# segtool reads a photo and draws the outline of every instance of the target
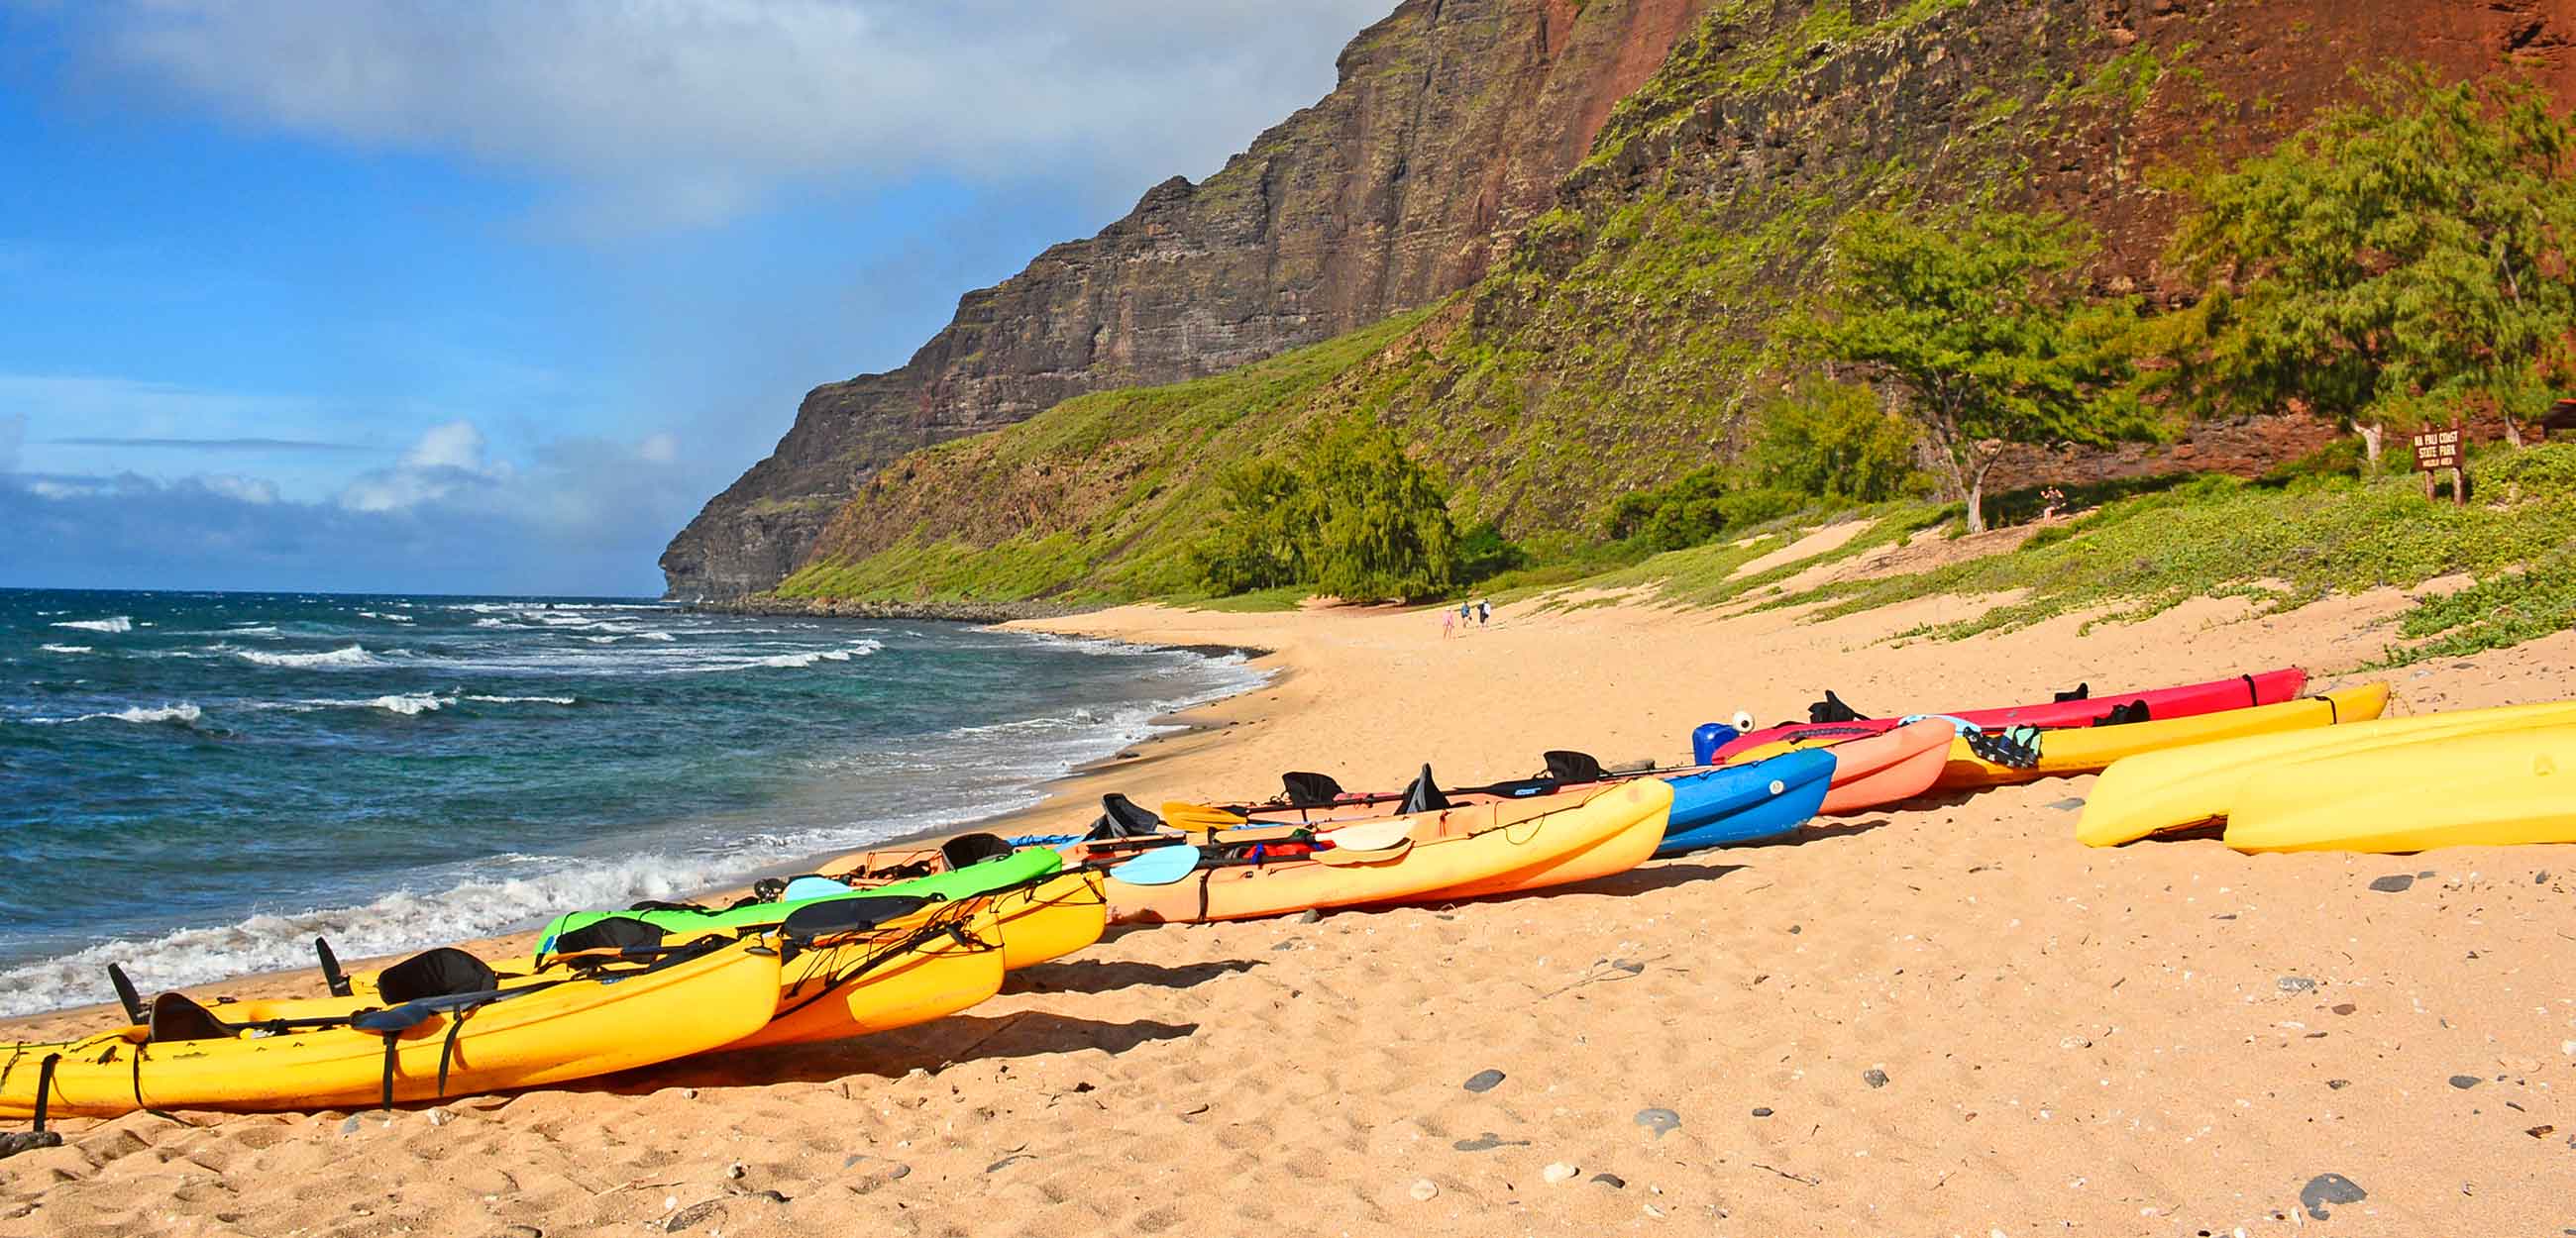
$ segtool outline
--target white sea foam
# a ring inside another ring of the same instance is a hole
[[[472,626],[486,628],[502,628],[512,626],[510,621],[495,617],[482,617],[474,620]]]
[[[229,650],[237,657],[259,665],[300,669],[364,667],[382,665],[382,660],[357,643],[325,652],[305,653],[273,653],[255,650]]]
[[[30,723],[52,725],[104,720],[112,720],[133,723],[169,723],[192,724],[202,717],[202,709],[193,703],[182,702],[149,708],[138,706],[116,711],[91,713],[64,718],[29,718]]]
[[[414,616],[407,614],[388,612],[358,611],[361,617],[399,623],[414,623]]]
[[[107,634],[121,634],[131,631],[134,622],[127,616],[114,616],[110,618],[60,621],[54,622],[51,626],[61,628],[81,630]]]
[[[82,645],[70,645],[46,643],[39,646],[44,651],[67,655],[86,654],[94,652],[94,647]]]
[[[569,706],[578,704],[578,698],[572,696],[520,695],[468,695],[462,698],[468,701],[499,704],[524,703],[539,703]]]

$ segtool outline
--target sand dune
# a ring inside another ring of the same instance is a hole
[[[2553,1233],[2575,1225],[2576,1115],[2560,1101],[2576,1071],[2576,849],[2461,849],[2413,857],[2239,856],[2204,838],[2094,852],[2070,838],[2087,779],[2073,778],[1844,820],[1786,842],[1667,861],[1554,897],[1122,933],[1077,957],[1017,974],[1002,997],[943,1023],[845,1044],[681,1064],[582,1087],[358,1117],[147,1116],[67,1125],[69,1145],[0,1161],[0,1234],[1157,1234],[1906,1234]],[[1744,708],[1772,722],[1830,687],[1862,709],[1999,705],[2085,680],[2104,690],[2302,661],[2328,682],[2381,650],[2400,598],[2383,593],[2251,620],[2232,600],[2080,633],[2080,618],[1949,644],[1886,638],[1980,604],[1944,598],[1814,626],[1777,611],[1728,618],[1627,606],[1497,613],[1495,626],[1443,641],[1437,612],[1329,611],[1267,616],[1116,610],[1048,626],[1136,639],[1263,646],[1286,673],[1267,688],[1201,712],[1202,727],[1074,782],[1041,816],[1070,821],[1104,788],[1157,800],[1270,792],[1280,769],[1321,768],[1354,787],[1396,784],[1424,760],[1459,779],[1529,771],[1544,747],[1581,746],[1607,759],[1681,757],[1690,725]],[[2395,675],[2405,710],[2563,697],[2576,635]]]

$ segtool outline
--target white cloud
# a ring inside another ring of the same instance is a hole
[[[1168,174],[1204,175],[1266,125],[1331,88],[1335,52],[1393,0],[942,0],[588,0],[548,4],[477,0],[422,5],[395,0],[101,0],[73,19],[96,67],[143,92],[174,92],[185,106],[209,105],[244,123],[367,146],[454,153],[496,166],[571,177],[602,222],[634,227],[699,225],[731,218],[789,182],[943,174],[1002,181],[1047,171],[1089,181],[1101,193],[1131,194]]]
[[[459,469],[479,474],[489,469],[485,459],[486,441],[480,430],[470,421],[460,419],[435,426],[424,432],[400,458],[401,467],[416,469]]]
[[[280,501],[281,496],[276,482],[234,474],[205,474],[195,479],[208,491],[218,496],[252,504],[274,504]]]
[[[679,455],[679,446],[677,438],[669,432],[657,432],[647,436],[639,442],[637,449],[638,456],[648,462],[659,464],[676,463]]]

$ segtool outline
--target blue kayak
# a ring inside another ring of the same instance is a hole
[[[1795,829],[1817,812],[1830,785],[1837,761],[1829,747],[1794,750],[1754,763],[1668,777],[1676,792],[1665,837],[1655,852],[1661,856],[1773,837]]]

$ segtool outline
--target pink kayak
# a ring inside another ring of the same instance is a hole
[[[2114,695],[2104,695],[2004,708],[1941,713],[1933,716],[1956,718],[1988,729],[2015,726],[2060,727],[2093,725],[2116,708],[2131,709],[2143,704],[2146,718],[2161,719],[2199,715],[2230,709],[2272,704],[2296,697],[2305,685],[2306,671],[2293,667],[2196,684]],[[1897,728],[1900,718],[1862,718],[1845,721],[1783,724],[1742,734],[1715,748],[1712,759],[1721,762],[1744,750],[1790,741],[1814,742],[1874,735]]]

